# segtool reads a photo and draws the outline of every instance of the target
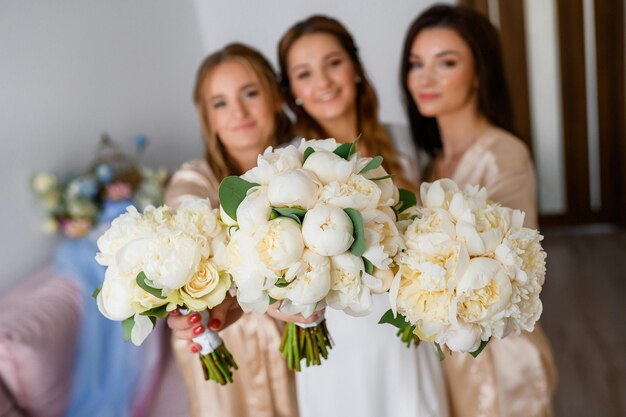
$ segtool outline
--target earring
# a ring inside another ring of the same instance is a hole
[[[299,98],[295,98],[295,100],[294,101],[297,106],[301,106],[302,104],[302,100]]]
[[[361,83],[362,80],[360,76],[358,74],[355,78],[355,83],[357,84]]]

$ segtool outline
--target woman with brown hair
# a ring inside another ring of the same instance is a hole
[[[241,44],[230,44],[207,57],[199,68],[193,95],[198,112],[206,147],[205,158],[185,163],[173,176],[166,190],[165,201],[170,207],[178,207],[183,200],[189,198],[209,198],[215,208],[218,204],[218,188],[221,180],[228,175],[239,175],[256,165],[257,156],[268,146],[284,144],[293,138],[292,125],[282,108],[283,101],[275,74],[267,60],[256,50]],[[218,331],[239,365],[234,377],[234,383],[224,386],[205,381],[198,354],[199,346],[189,341],[204,330],[199,313],[182,316],[175,313],[168,318],[168,324],[174,331],[174,352],[183,375],[189,396],[192,417],[226,416],[253,417],[298,416],[293,373],[288,370],[279,350],[281,325],[267,315],[243,315],[233,297],[229,299],[211,311],[211,320],[206,324],[211,330]]]
[[[335,343],[327,361],[320,366],[303,369],[297,376],[298,399],[302,416],[336,416],[357,415],[362,417],[387,416],[447,416],[447,405],[440,365],[433,347],[425,344],[417,349],[409,349],[397,340],[393,327],[377,325],[378,320],[390,307],[387,294],[374,295],[374,308],[369,316],[356,318],[341,312],[326,308],[327,325]],[[278,51],[282,85],[287,103],[297,117],[296,132],[306,138],[321,138],[334,137],[340,142],[350,142],[359,137],[357,149],[363,155],[381,155],[384,159],[383,165],[401,187],[415,189],[416,185],[406,180],[407,174],[415,173],[415,161],[405,157],[412,154],[410,143],[406,143],[408,150],[398,153],[387,132],[378,119],[378,101],[374,90],[361,63],[354,40],[344,26],[336,20],[325,16],[312,16],[292,26],[280,40]],[[275,316],[289,320],[276,312],[272,312]]]
[[[486,187],[490,199],[506,206],[526,211],[525,226],[537,228],[536,193],[536,179],[530,154],[523,142],[512,134],[512,108],[504,75],[498,34],[487,18],[468,8],[460,6],[437,5],[423,12],[412,24],[407,32],[402,56],[400,80],[414,140],[418,149],[430,157],[430,162],[421,174],[424,181],[432,181],[441,178],[450,178],[462,187],[468,184]],[[447,354],[443,363],[450,393],[452,414],[458,417],[494,417],[551,416],[556,374],[550,344],[539,325],[533,332],[491,341],[476,359],[468,354]]]

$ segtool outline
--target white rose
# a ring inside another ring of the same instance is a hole
[[[258,156],[257,161],[257,166],[251,169],[241,176],[246,181],[263,185],[268,185],[274,176],[285,171],[295,169],[302,168],[302,154],[295,146],[291,145],[286,147],[274,149],[272,147],[268,147],[263,154]]]
[[[356,159],[346,160],[330,151],[318,150],[310,155],[304,163],[302,168],[312,171],[321,182],[325,185],[334,182],[344,183],[353,173],[356,166]]]
[[[461,192],[455,182],[449,179],[441,179],[431,183],[422,183],[420,187],[420,195],[423,206],[429,208],[442,208],[448,210],[450,202],[455,193]]]
[[[272,207],[286,207],[299,206],[307,210],[313,207],[317,201],[320,190],[321,184],[310,170],[296,169],[283,172],[277,175],[269,182],[267,194]]]
[[[366,315],[371,311],[372,305],[372,298],[370,289],[380,290],[382,284],[378,279],[364,271],[364,264],[362,258],[347,252],[331,258],[331,287],[326,300],[329,306],[338,310],[342,310],[351,315],[356,316],[361,316]]]
[[[267,194],[267,186],[265,186],[252,188],[247,195],[237,208],[236,214],[239,227],[243,229],[254,229],[260,226],[266,225],[270,218],[272,209]]]
[[[325,203],[334,205],[343,208],[354,208],[361,211],[371,209],[375,209],[378,205],[381,193],[380,188],[373,182],[360,175],[351,174],[346,182],[333,182],[324,186],[320,195],[320,201]]]
[[[300,259],[304,250],[304,242],[300,225],[293,220],[285,217],[279,217],[270,221],[265,225],[260,227],[255,233],[254,237],[256,244],[256,250],[261,261],[267,268],[277,272],[290,267]]]
[[[181,297],[187,307],[193,310],[198,311],[214,307],[223,301],[229,288],[231,283],[229,274],[224,272],[220,272],[217,266],[213,262],[205,261],[201,265],[197,272],[193,276],[180,290]]]
[[[478,257],[470,260],[468,267],[456,286],[456,293],[450,313],[452,322],[472,323],[481,325],[486,331],[486,336],[491,336],[491,327],[500,325],[496,322],[503,320],[511,299],[512,289],[511,282],[499,261],[490,258]]]
[[[318,254],[324,256],[331,256],[338,255],[348,250],[354,241],[353,234],[353,225],[349,216],[341,209],[331,205],[320,204],[307,211],[302,224],[302,236],[306,246]]]

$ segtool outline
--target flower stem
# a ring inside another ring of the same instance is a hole
[[[205,380],[212,380],[221,385],[225,385],[233,382],[232,371],[238,369],[238,367],[231,354],[223,343],[212,352],[208,354],[200,355],[201,362],[204,372]]]
[[[287,361],[288,368],[297,371],[301,370],[300,362],[304,358],[307,367],[313,365],[320,365],[323,359],[327,359],[328,353],[328,349],[332,348],[333,343],[327,329],[325,319],[321,323],[316,326],[305,328],[299,326],[294,323],[287,323],[283,331],[280,347],[280,351]]]

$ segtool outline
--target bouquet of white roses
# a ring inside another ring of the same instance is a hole
[[[399,268],[390,289],[390,298],[393,312],[386,313],[381,322],[388,322],[399,327],[404,341],[409,345],[414,334],[418,339],[435,342],[442,358],[441,345],[446,345],[451,351],[470,352],[476,357],[491,338],[501,339],[511,333],[519,334],[521,330],[532,331],[542,311],[542,304],[539,296],[545,277],[545,254],[540,243],[543,238],[536,230],[522,227],[524,216],[523,212],[503,207],[487,200],[486,189],[469,186],[462,192],[453,181],[445,179],[431,183],[423,183],[420,190],[423,207],[413,207],[403,212],[398,226],[402,229],[406,247],[394,258]]]
[[[392,208],[398,203],[399,192],[382,166],[382,157],[364,158],[355,153],[356,143],[339,144],[334,139],[302,141],[300,145],[276,149],[269,148],[258,157],[257,166],[239,177],[227,177],[219,189],[222,219],[233,229],[228,249],[229,269],[237,289],[237,299],[243,310],[263,314],[273,302],[280,302],[280,311],[289,314],[301,314],[306,317],[327,306],[357,316],[368,314],[372,305],[371,291],[386,291],[393,277],[390,267],[393,257],[401,246],[401,238],[395,224],[395,214]],[[280,348],[291,369],[300,370],[300,359],[306,359],[307,365],[319,365],[327,355],[332,342],[323,319],[309,327],[287,323]]]
[[[226,230],[219,222],[217,209],[212,210],[208,200],[186,200],[174,214],[166,206],[146,208],[142,215],[133,206],[127,207],[127,212],[113,220],[111,227],[98,240],[97,262],[107,267],[102,287],[96,293],[99,310],[103,315],[112,320],[122,321],[126,340],[130,339],[135,345],[140,345],[152,330],[157,318],[163,318],[178,306],[195,311],[204,311],[217,305],[223,301],[231,285],[231,278],[226,270],[225,257],[228,240]],[[232,381],[232,368],[237,369],[237,365],[217,334],[209,330],[204,322],[205,332],[193,339],[201,346],[200,356],[206,377],[223,385]],[[203,320],[208,321],[208,315],[203,313]]]

